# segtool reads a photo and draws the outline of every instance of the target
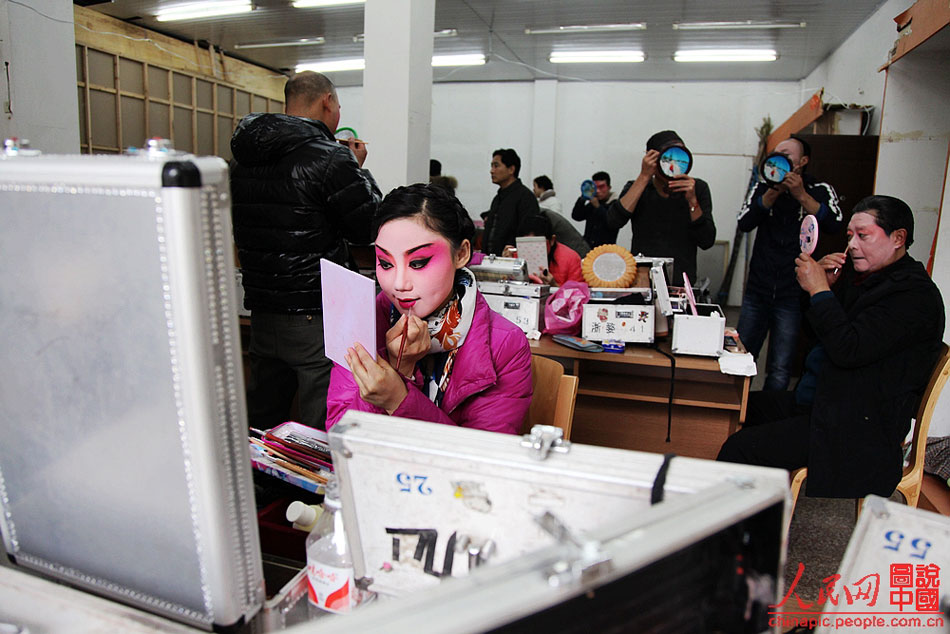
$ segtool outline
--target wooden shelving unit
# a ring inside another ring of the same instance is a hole
[[[744,421],[750,378],[721,374],[716,358],[675,356],[671,421],[669,416],[671,365],[670,359],[659,351],[646,346],[632,345],[622,354],[580,352],[555,343],[546,335],[539,341],[531,341],[532,354],[559,359],[580,380],[571,439],[577,442],[711,459],[715,458],[723,442]],[[669,345],[661,343],[659,347],[669,353]]]

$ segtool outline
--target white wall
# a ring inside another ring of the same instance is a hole
[[[937,217],[944,189],[944,181],[950,135],[950,110],[946,105],[950,99],[950,59],[945,50],[929,51],[926,43],[895,62],[888,70],[886,99],[882,120],[882,128],[874,193],[897,196],[906,202],[915,212],[915,240],[909,251],[914,258],[926,263],[929,259],[937,224]],[[950,32],[933,37],[950,40]],[[950,294],[950,287],[943,287],[945,294]]]
[[[655,131],[671,128],[677,131],[694,154],[693,175],[707,181],[711,189],[718,240],[732,241],[757,142],[754,130],[769,115],[777,126],[801,106],[799,82],[558,82],[552,91],[549,81],[538,91],[533,82],[499,82],[495,83],[449,83],[433,85],[431,157],[441,160],[444,172],[459,179],[458,196],[474,218],[488,209],[496,190],[488,178],[492,150],[504,147],[515,147],[522,159],[521,179],[527,184],[543,171],[551,177],[568,217],[581,183],[599,169],[610,173],[615,191],[638,174],[646,140]],[[339,88],[342,109],[341,124],[360,129],[362,88]],[[617,242],[629,246],[631,239],[629,226],[622,230]],[[740,304],[739,274],[729,304]],[[367,167],[373,168],[372,139],[368,139]],[[538,157],[536,170],[531,148],[542,148],[545,155]],[[553,149],[553,171],[549,171],[551,145]]]
[[[79,132],[73,4],[68,0],[33,0],[20,4],[0,0],[0,138],[15,137],[30,139],[33,147],[48,153],[79,153]],[[8,86],[3,65],[9,63],[10,82]],[[6,108],[7,101],[11,102],[12,115]]]
[[[885,75],[877,70],[888,60],[888,53],[898,36],[893,18],[914,4],[914,0],[888,0],[811,73],[802,82],[802,98],[806,100],[820,88],[825,87],[824,100],[829,103],[839,103],[863,105],[871,105],[875,107],[868,129],[868,134],[877,134],[880,127]]]

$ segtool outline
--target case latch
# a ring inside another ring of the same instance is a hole
[[[521,442],[521,446],[531,450],[531,456],[536,459],[541,460],[546,459],[550,452],[569,453],[571,442],[563,439],[563,430],[557,427],[549,425],[534,425],[529,434],[524,435]]]
[[[595,540],[581,540],[570,531],[566,525],[548,510],[545,513],[535,518],[536,523],[560,543],[567,546],[573,546],[574,556],[565,558],[556,562],[546,572],[549,585],[555,587],[578,583],[587,583],[606,576],[612,569],[612,560],[603,552],[601,543]]]

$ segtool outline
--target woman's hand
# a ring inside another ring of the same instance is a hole
[[[345,358],[359,389],[360,397],[367,402],[385,410],[391,415],[407,396],[408,390],[403,379],[396,372],[387,361],[380,359],[374,361],[370,354],[357,342],[354,347],[349,348]]]
[[[544,269],[536,274],[529,273],[529,281],[536,284],[540,284],[552,286],[556,285],[553,275],[549,273],[549,269]]]
[[[846,252],[832,253],[826,255],[818,261],[818,265],[825,271],[827,282],[829,287],[833,285],[839,277],[846,261]]]
[[[406,377],[412,377],[416,363],[430,352],[431,343],[426,322],[415,316],[404,315],[386,332],[386,347],[390,364],[396,372]],[[399,350],[402,345],[403,333],[407,319],[410,321],[402,356],[401,367],[395,367],[399,356]]]
[[[801,288],[807,292],[812,296],[820,292],[830,290],[830,286],[825,270],[809,255],[805,253],[801,253],[796,260],[796,275]]]

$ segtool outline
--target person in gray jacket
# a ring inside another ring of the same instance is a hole
[[[571,222],[562,215],[562,206],[555,193],[551,179],[545,175],[540,175],[533,180],[533,190],[538,199],[541,214],[546,216],[551,223],[554,233],[557,237],[558,241],[574,250],[581,258],[585,257],[591,248],[584,238]]]

